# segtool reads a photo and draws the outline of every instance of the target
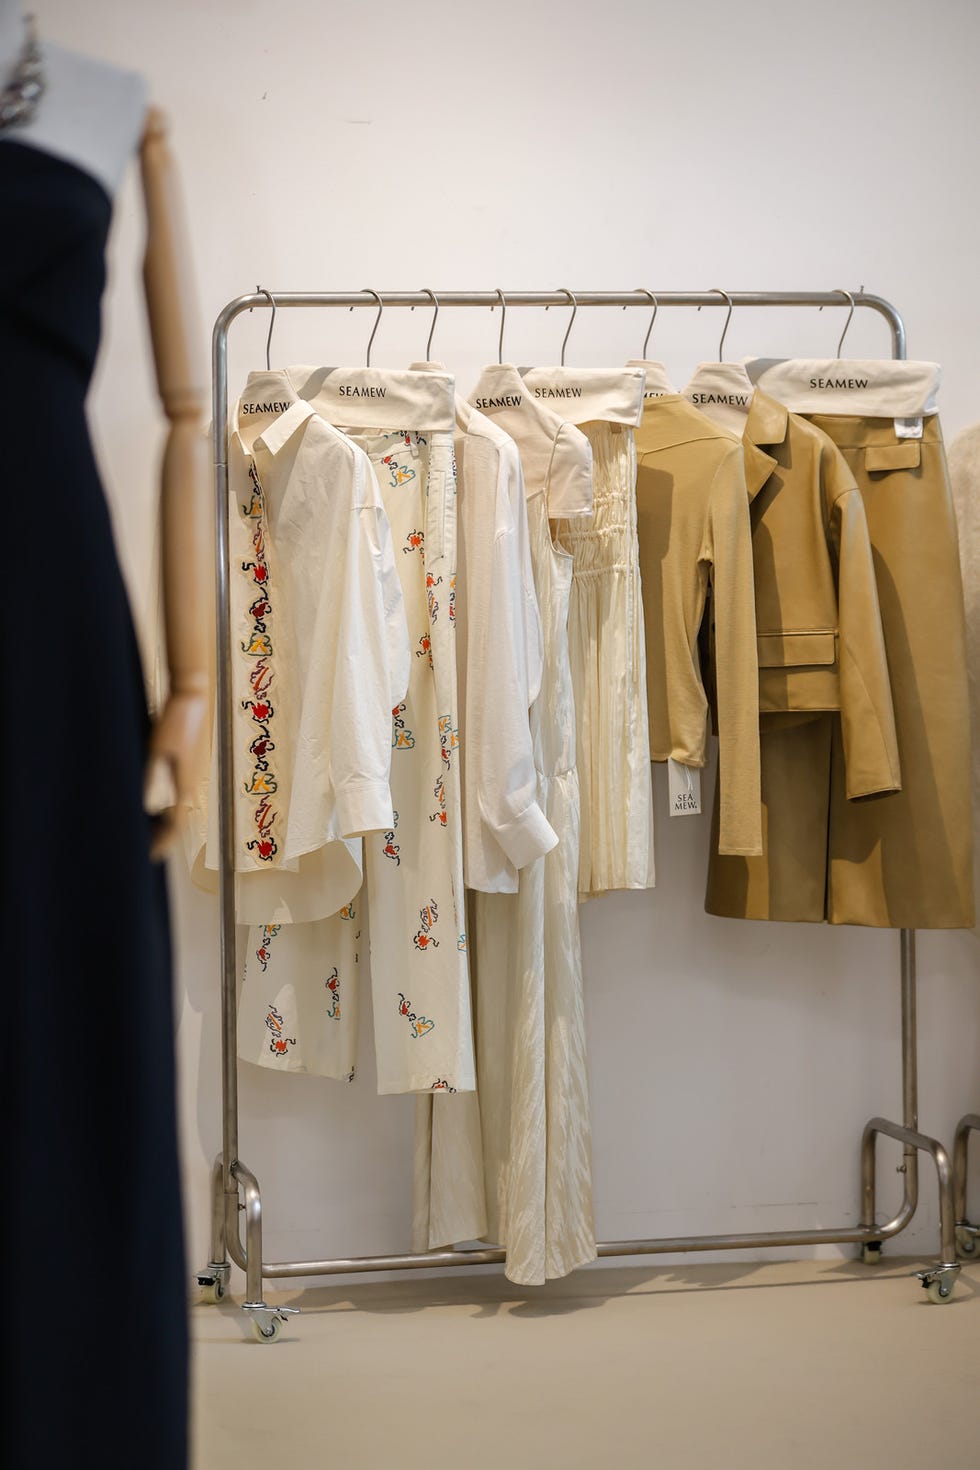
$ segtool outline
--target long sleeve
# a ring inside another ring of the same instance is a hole
[[[847,796],[850,800],[901,790],[901,776],[891,692],[870,541],[862,499],[843,458],[832,444],[825,445],[820,473],[832,496],[830,531],[838,563],[838,650],[841,714]]]
[[[387,516],[369,501],[352,512],[343,570],[345,589],[335,640],[333,719],[329,743],[331,777],[341,829],[346,837],[387,828],[393,823],[390,786],[392,696],[407,685],[409,654],[406,620],[393,559]],[[390,560],[391,577],[384,575]]]
[[[538,782],[528,717],[532,686],[540,687],[540,665],[535,652],[541,645],[540,618],[536,600],[530,600],[524,570],[519,514],[527,515],[523,477],[516,448],[511,455],[500,445],[494,457],[495,502],[497,509],[490,548],[470,548],[475,556],[489,556],[486,579],[467,579],[469,587],[486,586],[486,607],[468,606],[467,625],[476,642],[477,658],[469,662],[467,681],[467,757],[470,763],[470,786],[477,794],[480,816],[509,863],[518,870],[557,845],[558,839],[537,801]],[[480,872],[470,872],[472,887],[483,887]],[[471,456],[466,463],[470,475],[475,467]]]
[[[734,447],[718,466],[709,499],[707,524],[700,559],[709,564],[714,622],[720,793],[719,853],[749,856],[762,854],[758,671],[751,529],[741,446]]]

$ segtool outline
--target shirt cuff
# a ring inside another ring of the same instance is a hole
[[[393,810],[389,783],[382,780],[357,779],[345,781],[335,789],[336,810],[342,837],[356,837],[370,832],[390,830],[393,826]]]
[[[532,802],[521,814],[503,825],[493,827],[494,836],[508,859],[516,869],[521,869],[557,846],[559,839],[537,802]]]

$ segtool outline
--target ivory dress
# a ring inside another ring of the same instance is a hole
[[[475,1071],[464,896],[456,667],[456,477],[453,446],[455,422],[454,380],[447,374],[432,372],[300,367],[287,370],[297,393],[360,446],[373,463],[390,526],[409,631],[410,663],[408,691],[392,712],[391,789],[394,812],[392,828],[365,838],[365,864],[379,1092],[454,1092],[474,1089]]]
[[[591,501],[591,451],[586,437],[535,402],[512,366],[487,368],[470,400],[514,437],[521,453],[526,485],[530,552],[543,632],[544,664],[541,691],[530,712],[540,806],[560,839],[556,847],[520,870],[517,894],[472,894],[479,1119],[471,1098],[433,1098],[430,1132],[421,1132],[416,1149],[416,1248],[428,1248],[482,1236],[506,1247],[506,1276],[524,1285],[563,1275],[595,1258],[591,1165],[591,1132],[577,892],[579,793],[575,761],[575,720],[567,633],[572,557],[552,540],[548,516],[581,515]],[[471,1162],[482,1144],[483,1180],[474,1179]]]
[[[520,370],[528,392],[567,422],[580,426],[591,443],[594,461],[594,508],[591,520],[571,520],[560,525],[560,538],[573,554],[573,568],[568,627],[569,651],[576,711],[578,768],[581,791],[581,837],[578,886],[582,898],[613,890],[654,886],[653,814],[647,703],[643,606],[641,598],[636,517],[636,457],[634,433],[643,411],[644,373],[640,368],[587,370],[548,367]]]

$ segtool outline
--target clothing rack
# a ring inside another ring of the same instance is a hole
[[[268,1305],[263,1298],[263,1280],[318,1275],[504,1263],[507,1253],[501,1248],[450,1249],[314,1261],[265,1262],[262,1253],[262,1203],[258,1179],[239,1157],[233,741],[230,642],[230,599],[228,503],[228,336],[235,319],[256,308],[377,308],[376,329],[382,309],[402,308],[641,307],[745,307],[862,307],[880,314],[889,326],[893,359],[906,357],[906,333],[901,315],[887,299],[863,292],[648,292],[495,292],[271,292],[260,289],[229,301],[216,318],[212,340],[213,441],[216,537],[220,960],[222,1008],[222,1149],[212,1169],[211,1259],[197,1278],[204,1300],[216,1301],[226,1296],[231,1261],[246,1273],[246,1299],[242,1305],[259,1340],[274,1341],[290,1309]],[[934,1302],[949,1300],[958,1272],[957,1245],[968,1255],[976,1245],[975,1231],[956,1215],[965,1213],[966,1135],[980,1120],[969,1114],[957,1132],[955,1172],[943,1144],[918,1130],[915,931],[902,929],[899,941],[903,1122],[874,1117],[864,1127],[860,1147],[861,1223],[857,1226],[600,1242],[597,1255],[604,1258],[754,1248],[855,1243],[868,1265],[880,1261],[882,1245],[908,1227],[918,1207],[918,1152],[930,1155],[937,1171],[940,1223],[940,1259],[916,1274]],[[885,1224],[876,1225],[876,1139],[882,1134],[903,1143],[903,1199],[897,1214]],[[244,1240],[237,1219],[245,1213]]]

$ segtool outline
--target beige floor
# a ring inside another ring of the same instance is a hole
[[[873,1269],[846,1262],[623,1268],[582,1272],[529,1295],[497,1275],[331,1287],[273,1298],[304,1308],[270,1347],[245,1339],[237,1306],[196,1307],[196,1470],[277,1466],[284,1470],[467,1470],[613,1466],[620,1470],[812,1470],[976,1470],[980,1465],[980,1266],[964,1267],[951,1302],[933,1306],[906,1273],[917,1263],[892,1259]]]

